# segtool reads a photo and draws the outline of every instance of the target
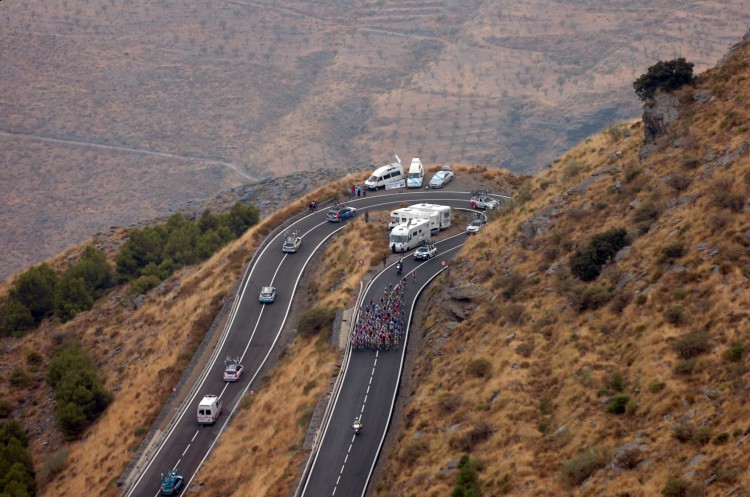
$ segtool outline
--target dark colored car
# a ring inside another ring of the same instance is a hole
[[[341,207],[343,208],[333,209],[329,210],[326,216],[326,219],[331,222],[340,222],[356,215],[356,209],[352,207]]]
[[[174,495],[178,494],[182,487],[183,483],[183,477],[178,474],[177,470],[172,469],[162,474],[162,480],[160,489],[161,495]]]

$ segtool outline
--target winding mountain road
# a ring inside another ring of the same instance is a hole
[[[327,223],[324,211],[317,211],[287,225],[303,235],[303,245],[297,254],[282,253],[283,233],[279,233],[254,257],[243,278],[227,323],[209,360],[197,383],[193,385],[162,439],[148,459],[139,463],[124,485],[123,496],[155,496],[159,493],[160,473],[178,467],[188,485],[226,427],[239,402],[266,363],[284,328],[302,274],[318,248],[348,224]],[[317,451],[304,491],[306,496],[340,495],[351,496],[363,494],[389,424],[406,346],[397,351],[381,353],[356,351],[349,355],[349,365],[331,417]],[[404,203],[432,202],[464,209],[469,206],[469,193],[444,190],[390,190],[350,200],[347,204],[357,208],[360,216],[364,210],[390,210]],[[199,426],[195,418],[198,401],[206,394],[220,395],[224,410],[215,425]],[[439,244],[438,256],[419,266],[418,273],[423,280],[441,269],[440,261],[457,251],[466,235],[460,235]],[[239,382],[226,384],[222,377],[225,357],[237,357],[240,350],[245,371]],[[363,408],[367,432],[351,444],[351,421]],[[274,304],[260,304],[257,299],[262,286],[277,286],[279,293]],[[391,270],[376,277],[372,291],[377,292],[395,270]],[[406,308],[410,308],[417,294],[413,284]],[[342,470],[341,465],[349,445],[352,454]],[[348,419],[344,430],[334,425]],[[410,255],[406,270],[415,267]]]

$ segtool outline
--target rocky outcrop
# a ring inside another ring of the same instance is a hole
[[[648,100],[644,105],[644,109],[642,118],[644,125],[644,145],[640,152],[640,158],[642,162],[654,149],[657,139],[662,136],[666,136],[671,125],[679,118],[678,103],[677,97],[673,93],[658,92],[653,98]]]

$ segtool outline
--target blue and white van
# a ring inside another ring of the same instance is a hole
[[[424,169],[420,159],[418,158],[413,158],[410,166],[407,178],[406,184],[407,188],[421,188],[423,183],[424,175]]]

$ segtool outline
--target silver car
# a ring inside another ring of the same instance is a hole
[[[429,183],[429,188],[435,189],[438,188],[442,188],[452,181],[455,177],[454,171],[447,169],[443,169],[445,170],[438,171],[432,178]]]

